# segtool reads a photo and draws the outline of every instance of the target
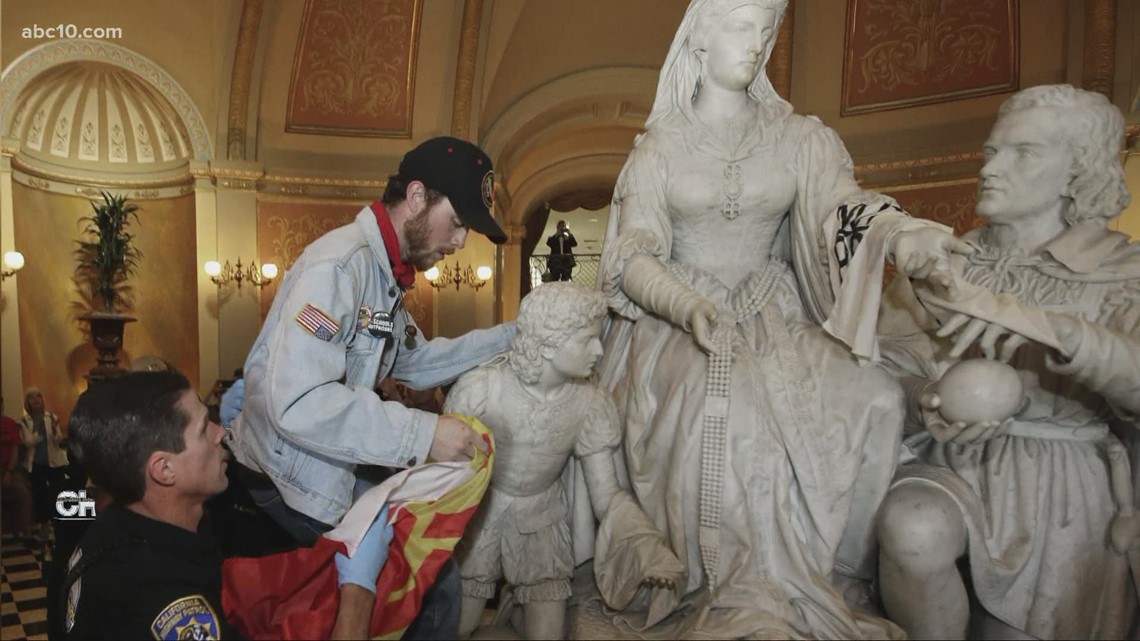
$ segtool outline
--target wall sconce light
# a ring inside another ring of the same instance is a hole
[[[24,256],[20,252],[14,251],[10,251],[3,254],[3,263],[4,269],[0,270],[0,280],[14,275],[24,266],[25,262]]]
[[[424,276],[428,279],[433,288],[442,289],[453,284],[458,291],[461,285],[466,285],[478,291],[494,274],[490,266],[480,266],[474,271],[470,265],[461,269],[457,260],[454,269],[445,265],[442,271],[437,267],[433,267],[425,272]]]
[[[255,263],[244,268],[239,258],[233,266],[227,260],[224,266],[217,261],[209,261],[204,265],[204,269],[207,274],[216,285],[221,286],[231,281],[236,283],[239,289],[244,281],[248,281],[255,286],[263,287],[271,282],[278,274],[278,267],[272,263],[266,263],[259,269]]]

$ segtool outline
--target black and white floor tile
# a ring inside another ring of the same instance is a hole
[[[30,550],[20,538],[4,536],[0,543],[0,579],[0,639],[11,641],[26,639],[47,639],[46,604],[46,588],[43,578],[43,569],[45,546],[39,545]]]

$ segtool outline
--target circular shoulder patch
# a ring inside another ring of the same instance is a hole
[[[494,179],[494,171],[488,171],[483,178],[481,188],[481,193],[484,205],[489,209],[493,208]]]
[[[193,595],[179,599],[168,604],[152,623],[151,630],[155,639],[165,641],[196,640],[216,640],[220,638],[220,629],[217,616],[203,595]]]

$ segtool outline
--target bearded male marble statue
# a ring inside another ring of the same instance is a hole
[[[898,279],[891,287],[881,324],[883,355],[909,378],[911,418],[921,430],[905,441],[918,460],[902,466],[879,514],[880,586],[886,613],[913,638],[964,638],[973,617],[979,637],[1123,638],[1137,605],[1129,585],[1127,553],[1137,537],[1130,474],[1121,440],[1133,439],[1140,424],[1140,246],[1105,225],[1129,204],[1120,155],[1124,132],[1122,114],[1104,96],[1062,84],[1025,89],[1004,102],[985,149],[977,210],[987,224],[963,236],[978,251],[956,260],[957,296],[953,301],[925,285]],[[951,422],[951,412],[930,385],[963,356],[978,356],[1008,364],[1021,379],[1026,399],[1010,419]],[[968,558],[969,580],[959,573],[960,558]],[[968,589],[974,593],[981,610],[971,613]]]
[[[600,338],[607,305],[601,294],[567,281],[542,285],[523,299],[509,353],[462,376],[446,398],[444,411],[477,417],[494,432],[496,460],[490,488],[458,551],[463,587],[460,635],[472,633],[500,577],[512,584],[514,601],[523,606],[523,635],[529,639],[559,639],[565,636],[566,601],[570,598],[574,563],[563,480],[564,470],[573,455],[581,462],[590,504],[607,533],[611,519],[620,519],[621,531],[601,542],[621,566],[615,576],[602,570],[598,579],[601,596],[612,605],[624,608],[637,592],[672,590],[684,570],[628,493],[619,489],[613,455],[622,437],[616,409],[608,393],[589,380],[602,354]],[[653,566],[637,561],[652,558]]]

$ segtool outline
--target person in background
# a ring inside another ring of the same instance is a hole
[[[550,249],[550,257],[548,266],[550,274],[550,281],[571,281],[571,273],[576,263],[573,253],[573,248],[577,246],[577,241],[571,232],[565,220],[558,220],[556,233],[547,238],[546,243]]]
[[[27,547],[34,547],[33,542],[28,535],[31,524],[31,513],[32,499],[27,477],[22,464],[21,453],[22,442],[19,423],[14,419],[4,414],[4,402],[0,397],[0,470],[2,470],[2,482],[0,486],[6,510],[4,523],[12,534],[23,539]]]
[[[57,494],[65,478],[65,471],[68,465],[68,455],[63,443],[66,438],[56,415],[46,410],[44,396],[40,389],[32,387],[26,390],[24,397],[25,412],[20,421],[22,442],[26,448],[24,464],[29,476],[33,501],[33,514],[40,539],[47,540],[51,537],[51,523]]]
[[[230,639],[239,636],[224,616],[222,600],[222,557],[205,521],[204,503],[227,488],[226,470],[230,456],[221,444],[225,429],[208,419],[206,408],[183,375],[170,370],[135,372],[99,383],[82,394],[70,419],[74,455],[83,460],[95,483],[113,496],[113,503],[101,512],[70,559],[62,593],[67,596],[62,625],[69,639],[153,638],[160,639]],[[354,556],[337,555],[336,563],[340,588],[338,615],[331,631],[332,638],[363,638],[367,635],[379,572],[386,560],[391,527],[372,525]],[[385,523],[386,510],[376,520]]]

